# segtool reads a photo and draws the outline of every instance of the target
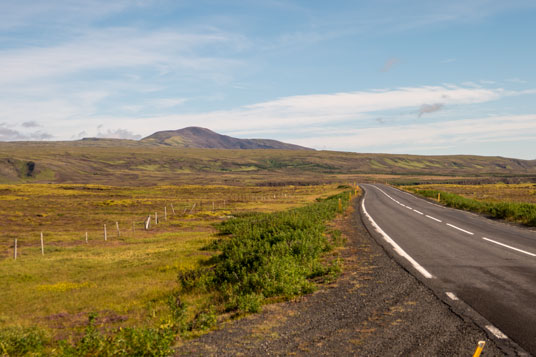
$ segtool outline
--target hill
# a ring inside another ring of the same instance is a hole
[[[103,140],[83,140],[72,142],[24,142],[0,143],[0,183],[50,182],[55,183],[88,183],[116,185],[217,184],[253,184],[257,185],[304,184],[328,182],[350,182],[367,179],[396,180],[410,182],[416,177],[421,181],[424,174],[427,181],[444,180],[455,177],[457,181],[474,180],[485,183],[488,179],[507,181],[517,177],[525,181],[536,176],[536,160],[523,160],[500,157],[466,156],[430,156],[379,154],[364,154],[343,152],[304,150],[245,150],[182,148],[139,141]]]
[[[240,139],[216,133],[208,129],[199,127],[188,127],[183,129],[157,132],[141,140],[141,143],[153,144],[167,146],[186,148],[201,148],[224,149],[270,149],[293,150],[312,150],[312,149],[268,139]]]

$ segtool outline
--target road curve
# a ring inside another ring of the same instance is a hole
[[[365,184],[361,210],[366,224],[371,232],[399,257],[399,262],[417,275],[438,294],[445,294],[450,299],[463,301],[491,323],[484,327],[498,339],[510,338],[531,354],[536,356],[536,232],[484,218],[472,213],[443,207],[388,186]]]

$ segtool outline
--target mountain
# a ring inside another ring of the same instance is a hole
[[[188,127],[178,130],[160,131],[142,139],[140,143],[152,144],[184,148],[200,148],[223,149],[270,149],[293,150],[313,150],[313,149],[269,139],[240,139],[216,133],[208,129],[199,127]]]

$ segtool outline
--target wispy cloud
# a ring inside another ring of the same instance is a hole
[[[440,103],[436,103],[432,104],[422,104],[419,110],[419,117],[422,117],[423,114],[428,113],[432,113],[441,110],[444,106],[444,104]]]
[[[35,121],[27,121],[22,123],[21,126],[25,128],[33,128],[41,126]]]
[[[127,139],[136,140],[141,138],[141,135],[136,134],[126,129],[114,129],[116,130],[109,129],[105,132],[101,132],[99,128],[99,131],[97,135],[98,138],[108,138]]]
[[[388,72],[396,65],[400,63],[400,61],[398,58],[392,57],[385,62],[383,66],[380,70],[382,72]]]

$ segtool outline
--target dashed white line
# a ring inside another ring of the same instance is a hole
[[[426,217],[431,219],[440,223],[442,223],[442,221],[434,217],[427,215],[425,215]]]
[[[458,301],[459,300],[457,296],[453,293],[451,292],[447,292],[445,293],[451,300],[456,301]]]
[[[417,210],[413,209],[413,211],[421,215],[423,215],[423,213]]]
[[[399,203],[400,206],[405,207],[407,206],[401,203]]]
[[[474,235],[474,233],[461,228],[456,226],[449,223],[446,223],[446,225],[451,227],[468,234],[470,235]]]
[[[484,237],[482,239],[493,243],[519,252],[532,256],[536,257],[536,254],[510,246],[500,242]]]
[[[363,212],[377,232],[389,243],[398,254],[407,259],[414,268],[421,273],[424,277],[430,279],[434,276],[430,273],[401,248],[393,239],[382,230],[368,213],[365,207],[365,198],[363,198],[362,203],[362,208]]]
[[[486,325],[485,327],[496,337],[499,339],[506,339],[508,338],[504,333],[494,326],[492,325]]]

